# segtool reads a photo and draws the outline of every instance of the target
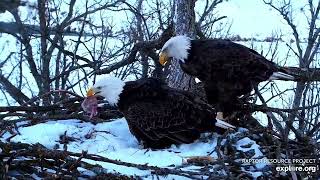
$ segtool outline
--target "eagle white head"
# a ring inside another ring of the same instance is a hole
[[[97,82],[87,91],[87,97],[93,96],[97,96],[99,95],[104,97],[110,105],[116,105],[118,102],[121,94],[125,85],[125,82],[118,78],[113,76],[108,76],[110,77],[104,77],[98,78]]]
[[[159,57],[159,61],[161,65],[165,65],[169,58],[174,58],[184,62],[185,58],[186,60],[188,56],[188,51],[191,47],[191,38],[188,37],[184,35],[181,35],[170,38],[166,43],[165,43],[160,52]]]
[[[121,94],[125,85],[125,82],[118,78],[110,76],[111,77],[102,76],[87,92],[87,96],[84,100],[81,105],[83,109],[86,113],[90,113],[90,119],[98,114],[98,103],[97,96],[101,96],[105,98],[110,105],[116,105],[118,102]]]

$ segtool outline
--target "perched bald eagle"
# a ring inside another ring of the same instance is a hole
[[[191,143],[195,140],[199,138],[201,133],[206,132],[222,131],[229,128],[234,128],[234,126],[220,120],[215,119],[216,113],[214,109],[210,106],[191,94],[187,92],[176,90],[169,87],[160,80],[153,78],[147,78],[134,81],[126,82],[114,77],[106,77],[97,82],[92,88],[88,90],[87,97],[82,104],[83,109],[87,112],[96,113],[97,104],[96,106],[95,96],[103,96],[111,105],[115,105],[123,114],[126,119],[131,132],[144,146],[157,149],[167,147],[173,144]]]
[[[237,104],[239,104],[239,98],[240,96],[249,94],[258,83],[268,80],[293,80],[293,76],[286,74],[286,71],[274,63],[270,61],[255,51],[242,45],[233,42],[228,40],[217,39],[193,40],[185,36],[177,36],[171,38],[166,42],[161,50],[159,57],[159,62],[164,66],[168,60],[172,58],[180,61],[180,66],[184,72],[201,80],[204,85],[208,102],[218,109],[217,110],[229,115],[237,109]]]

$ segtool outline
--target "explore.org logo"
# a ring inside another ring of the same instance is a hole
[[[263,158],[261,159],[241,159],[241,162],[244,164],[257,164],[262,163],[268,165],[274,165],[276,170],[276,171],[283,172],[295,171],[298,172],[307,172],[314,173],[318,171],[319,171],[319,164],[317,160],[317,159],[271,159]]]
[[[314,173],[318,171],[319,169],[320,168],[316,165],[306,166],[292,166],[288,165],[290,166],[278,166],[274,169],[276,169],[276,171],[281,172],[288,172],[292,171],[299,172],[310,172]]]

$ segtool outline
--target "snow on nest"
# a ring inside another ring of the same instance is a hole
[[[32,144],[39,143],[49,148],[54,148],[63,149],[63,144],[59,143],[59,139],[66,131],[66,135],[73,138],[75,140],[68,143],[68,151],[79,152],[88,151],[88,153],[100,155],[112,159],[139,164],[146,164],[154,166],[165,167],[176,165],[178,166],[182,164],[184,158],[190,156],[207,156],[215,147],[217,143],[217,138],[215,137],[211,138],[208,142],[197,141],[191,144],[185,144],[178,146],[172,145],[170,148],[162,150],[149,150],[143,149],[138,143],[135,137],[130,133],[125,119],[121,118],[113,121],[96,124],[96,125],[78,120],[51,121],[27,127],[20,127],[19,130],[21,134],[14,137],[10,141],[28,143]],[[152,177],[149,171],[145,171],[130,167],[126,167],[102,162],[98,162],[90,160],[85,160],[88,162],[94,164],[98,163],[111,172],[118,172],[127,175],[134,175],[146,177],[147,180]],[[239,150],[245,152],[250,150],[254,152],[254,157],[263,156],[257,144],[249,138],[246,137],[239,140],[234,146]],[[256,164],[257,169],[263,168],[267,164]],[[262,174],[258,172],[252,172],[251,174],[256,177]],[[0,138],[3,140],[11,135],[7,133]],[[244,132],[243,128],[233,134],[235,135]],[[189,170],[200,168],[196,166],[189,166]],[[215,152],[210,155],[214,158],[217,158],[217,154]],[[177,179],[177,176],[168,176],[171,178]]]

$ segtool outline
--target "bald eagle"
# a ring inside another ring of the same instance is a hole
[[[82,104],[84,111],[96,114],[96,106],[95,96],[102,96],[112,105],[117,106],[124,116],[127,121],[130,131],[145,147],[157,149],[167,147],[173,144],[191,143],[195,140],[199,138],[201,133],[206,132],[212,132],[217,131],[222,132],[226,129],[235,127],[223,121],[216,119],[216,112],[211,106],[205,103],[195,96],[187,92],[176,90],[169,87],[160,80],[153,78],[147,78],[134,81],[124,82],[116,77],[106,77],[96,82],[93,87],[88,90],[87,97]]]
[[[270,61],[255,51],[247,47],[233,42],[229,40],[215,39],[197,40],[193,40],[186,36],[176,36],[168,40],[163,46],[159,55],[159,60],[160,64],[165,65],[168,60],[172,58],[180,62],[180,66],[184,72],[198,78],[203,83],[208,102],[226,115],[229,115],[236,110],[239,103],[239,98],[240,96],[249,94],[258,83],[268,80],[294,80],[293,76],[286,74],[286,71],[274,63]]]

